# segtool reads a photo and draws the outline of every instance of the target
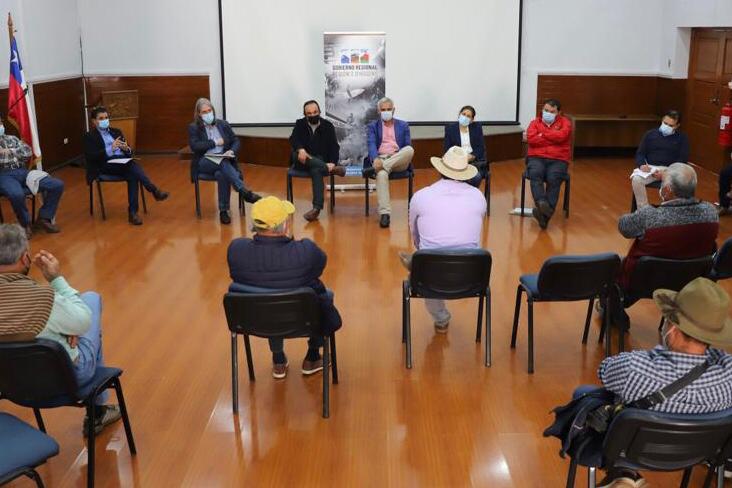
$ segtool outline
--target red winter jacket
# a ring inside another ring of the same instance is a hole
[[[528,157],[533,157],[553,159],[569,162],[571,153],[571,132],[572,128],[571,121],[562,115],[558,115],[553,123],[549,127],[544,123],[541,117],[538,117],[531,122],[527,129]]]

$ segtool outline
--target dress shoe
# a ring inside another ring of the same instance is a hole
[[[128,217],[128,222],[132,225],[138,226],[143,224],[142,220],[137,213],[130,213]]]
[[[371,178],[375,177],[376,173],[376,172],[375,168],[371,167],[362,170],[362,173],[363,177],[367,178]]]
[[[314,208],[304,214],[305,221],[306,220],[310,222],[317,220],[319,216],[320,210],[321,209]]]
[[[162,201],[166,200],[169,196],[169,192],[162,191],[162,190],[157,189],[153,192],[153,196],[156,201]]]
[[[547,221],[551,218],[553,214],[553,210],[549,203],[545,200],[539,200],[541,201],[537,202],[537,207],[542,214],[546,217]]]
[[[390,225],[390,215],[388,214],[383,214],[380,216],[380,220],[379,224],[381,228],[388,228]]]
[[[345,166],[337,165],[331,170],[331,174],[338,176],[343,177],[346,175],[346,170]]]
[[[306,376],[311,375],[320,371],[323,369],[323,362],[322,358],[315,360],[308,360],[306,357],[303,361],[301,370],[302,374]]]
[[[545,215],[537,208],[533,208],[532,211],[532,216],[536,219],[539,224],[541,229],[546,229],[547,227],[548,221]]]
[[[245,189],[240,192],[245,202],[252,204],[256,202],[262,198],[260,195],[253,192],[247,189]]]
[[[275,379],[283,379],[287,376],[288,363],[287,362],[283,363],[273,363],[272,374]]]
[[[221,224],[228,225],[231,223],[231,219],[230,215],[228,211],[224,210],[225,211],[220,211],[220,220]]]
[[[38,223],[37,221],[37,226],[45,231],[45,232],[50,233],[59,233],[60,229],[51,221],[47,219],[39,219]]]

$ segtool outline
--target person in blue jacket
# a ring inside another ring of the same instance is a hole
[[[488,170],[488,161],[486,155],[485,143],[481,124],[475,121],[476,112],[474,107],[466,105],[459,111],[458,121],[445,125],[444,132],[444,151],[447,152],[451,147],[455,146],[462,147],[468,154],[469,163],[478,169],[478,174],[474,177],[467,181],[471,186],[479,187]]]

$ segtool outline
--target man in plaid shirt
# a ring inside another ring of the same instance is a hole
[[[690,384],[650,409],[662,412],[689,414],[700,414],[720,411],[732,408],[732,356],[710,344],[732,345],[732,321],[729,317],[730,298],[719,285],[705,278],[697,278],[688,284],[679,292],[661,289],[654,292],[654,300],[665,318],[662,330],[662,344],[651,349],[621,353],[603,360],[598,369],[598,375],[605,388],[615,394],[617,400],[626,403],[643,398],[656,392],[685,375],[696,366],[706,361],[711,365],[704,373]],[[647,485],[638,473],[623,469],[613,469],[598,487],[632,486],[641,487]]]
[[[32,149],[24,142],[17,137],[5,133],[5,128],[0,120],[0,196],[4,196],[9,199],[20,225],[25,228],[28,238],[31,234],[31,218],[26,205],[26,195],[31,194],[28,185],[28,162],[32,156]],[[47,175],[39,180],[37,191],[43,195],[43,205],[40,209],[37,226],[49,233],[55,233],[60,232],[54,221],[59,202],[64,189],[64,183],[60,180]]]

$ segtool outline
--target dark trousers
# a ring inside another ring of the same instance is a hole
[[[474,166],[478,169],[478,174],[474,177],[467,181],[467,183],[477,188],[479,188],[482,181],[485,177],[488,170],[488,163],[485,161],[473,161],[469,163]]]
[[[99,169],[101,174],[120,176],[124,177],[127,181],[128,197],[128,212],[133,214],[138,212],[138,194],[139,182],[141,182],[145,189],[152,193],[157,192],[157,188],[151,181],[145,173],[142,167],[133,160],[125,164],[115,164],[105,163],[101,165]]]
[[[553,159],[539,158],[530,157],[527,161],[527,172],[530,180],[530,184],[533,198],[535,202],[546,200],[554,211],[557,204],[561,185],[567,174],[567,162]]]
[[[304,164],[299,162],[297,158],[297,153],[293,151],[291,159],[292,166],[299,169],[303,169],[309,172],[312,183],[312,190],[313,194],[312,201],[313,208],[322,210],[324,206],[324,200],[325,184],[323,178],[329,174],[327,165],[323,158],[317,155],[306,160]]]
[[[284,352],[284,339],[280,338],[269,338],[268,340],[270,349],[273,354],[282,353]],[[315,336],[308,337],[308,348],[312,350],[316,350],[323,346],[323,337],[319,335]]]
[[[0,172],[0,194],[5,196],[10,200],[12,207],[20,225],[27,228],[30,224],[31,220],[26,204],[26,178],[29,170],[24,168],[5,170]],[[39,218],[47,220],[53,220],[55,216],[64,188],[64,183],[59,179],[48,176],[40,180],[38,193],[43,195],[43,205],[40,209],[39,214]]]
[[[732,164],[728,164],[720,173],[719,178],[719,200],[721,208],[729,208],[732,203],[731,199],[726,195],[732,188]]]
[[[230,190],[232,186],[237,191],[242,193],[245,189],[243,179],[237,168],[233,165],[229,159],[223,159],[219,166],[204,157],[198,163],[198,172],[201,173],[214,176],[217,182],[218,196],[218,206],[220,211],[228,211],[230,207]]]

